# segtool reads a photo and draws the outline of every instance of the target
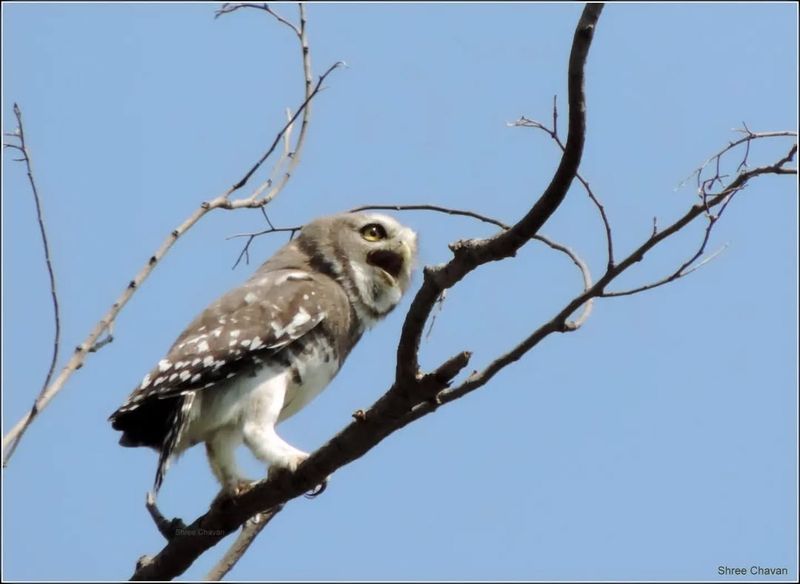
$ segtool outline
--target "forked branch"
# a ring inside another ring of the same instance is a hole
[[[204,202],[182,223],[172,231],[134,277],[81,344],[76,349],[58,376],[42,391],[33,409],[20,419],[3,438],[4,465],[6,465],[15,445],[24,431],[38,414],[59,393],[73,373],[82,367],[88,355],[106,343],[101,337],[105,331],[110,331],[117,316],[133,295],[182,235],[210,212],[217,209],[261,208],[274,199],[290,178],[291,172],[299,157],[299,152],[309,119],[309,108],[312,101],[321,90],[327,77],[343,63],[338,62],[329,67],[318,79],[316,84],[309,84],[310,74],[310,59],[307,45],[303,45],[304,80],[305,96],[295,112],[281,129],[263,155],[246,171],[244,175],[222,194],[211,200]],[[286,133],[301,115],[303,116],[298,142],[290,159],[289,167],[280,183],[274,187],[265,195],[231,200],[230,196],[244,186],[274,152]],[[303,17],[302,31],[305,26]]]
[[[425,280],[406,318],[398,351],[397,375],[393,387],[370,408],[356,416],[354,421],[301,464],[294,473],[278,473],[235,498],[228,505],[221,501],[187,527],[189,533],[211,533],[205,537],[188,536],[172,539],[148,564],[137,567],[132,579],[170,579],[182,573],[203,553],[257,512],[280,505],[309,491],[340,467],[362,456],[387,436],[402,426],[409,411],[421,400],[426,403],[436,398],[469,362],[470,354],[465,351],[457,354],[433,371],[423,375],[419,373],[417,352],[424,325],[441,292],[450,287],[479,265],[511,256],[533,237],[562,201],[578,168],[585,138],[584,67],[602,5],[590,4],[584,10],[575,32],[568,70],[570,119],[566,149],[551,184],[525,217],[508,229],[486,240],[459,242],[453,246],[454,258],[447,264],[426,270]]]

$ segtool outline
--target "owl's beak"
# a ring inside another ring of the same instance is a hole
[[[400,246],[399,251],[403,258],[404,265],[410,265],[413,261],[414,252],[410,244],[404,240],[400,242]]]
[[[414,261],[416,245],[416,235],[412,231],[410,241],[406,239],[401,239],[390,249],[377,250],[369,253],[367,256],[367,263],[377,267],[384,271],[387,275],[391,277],[392,283],[396,284],[398,279],[404,271],[409,272]]]
[[[404,253],[393,250],[378,250],[370,252],[367,256],[367,263],[379,268],[395,279],[399,276],[403,268],[406,257]]]

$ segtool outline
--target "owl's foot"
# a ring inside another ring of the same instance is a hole
[[[268,479],[272,479],[284,471],[295,472],[300,465],[310,456],[309,454],[298,450],[296,450],[289,455],[284,457],[280,460],[272,463],[269,467],[267,475]],[[323,493],[327,489],[328,477],[323,482],[305,495],[308,498],[313,498]]]
[[[256,481],[252,481],[244,478],[239,478],[227,485],[226,489],[230,495],[236,496],[240,495],[250,490],[256,483]]]
[[[293,448],[293,451],[284,453],[270,464],[268,471],[268,478],[272,478],[277,473],[285,469],[293,473],[309,456],[309,454]]]
[[[215,497],[211,504],[212,508],[216,504],[227,500],[231,500],[240,495],[250,490],[257,482],[242,478],[239,478],[234,480],[228,481]]]

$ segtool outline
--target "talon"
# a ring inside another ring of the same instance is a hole
[[[308,499],[312,499],[322,494],[327,488],[328,482],[328,477],[323,482],[310,491],[304,494],[304,497]]]
[[[252,489],[256,482],[245,479],[238,479],[234,484],[231,491],[233,495],[238,496]]]
[[[245,479],[236,479],[222,488],[212,501],[211,505],[212,507],[218,503],[231,502],[237,497],[252,489],[256,482]]]

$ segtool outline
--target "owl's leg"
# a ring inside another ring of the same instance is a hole
[[[241,435],[233,428],[223,428],[214,433],[212,437],[206,441],[206,451],[209,463],[212,471],[226,493],[237,493],[251,483],[241,473],[235,459],[235,449],[241,442]]]
[[[244,441],[255,457],[272,468],[285,468],[294,471],[309,455],[284,441],[274,430],[284,403],[287,385],[288,373],[284,372],[267,379],[258,385],[251,393],[248,406],[243,413],[243,431]]]

